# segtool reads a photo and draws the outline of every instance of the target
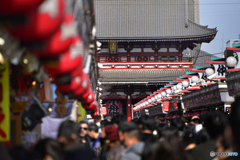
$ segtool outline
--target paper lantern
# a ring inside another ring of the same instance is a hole
[[[36,10],[38,7],[44,0],[1,0],[0,11],[0,15],[12,16],[15,15],[17,16],[26,14],[27,13],[32,10]]]
[[[237,59],[235,57],[231,56],[227,58],[226,61],[227,66],[232,67],[234,67],[237,63]]]
[[[166,96],[166,92],[161,92],[162,97],[165,97]]]
[[[95,95],[93,91],[91,91],[89,95],[85,100],[84,98],[84,103],[89,104],[93,102],[94,100],[94,95]]]
[[[187,81],[183,81],[182,83],[183,87],[188,87],[189,86],[189,82]]]
[[[197,83],[199,80],[200,79],[196,76],[192,76],[191,80],[192,80],[193,83]]]
[[[8,29],[10,34],[14,37],[22,41],[23,42],[39,42],[44,40],[47,38],[51,37],[59,28],[63,19],[64,11],[64,0],[46,0],[37,8],[39,9],[34,10],[26,15],[26,19],[25,24],[16,24],[10,25]]]
[[[167,94],[171,94],[172,91],[169,89],[167,89],[166,92]]]
[[[66,74],[71,72],[75,69],[80,66],[81,68],[82,64],[82,56],[76,54],[76,50],[71,50],[70,48],[70,50],[63,54],[62,55],[59,59],[51,60],[52,59],[41,60],[43,64],[44,68],[52,77],[57,77],[55,76]],[[73,48],[74,47],[78,48],[75,45],[77,44],[73,44]]]
[[[158,98],[158,96],[156,95],[154,97],[156,101]]]
[[[177,91],[177,87],[175,86],[172,87],[173,91]]]
[[[152,102],[155,102],[155,98],[153,96],[151,99]]]
[[[210,75],[214,74],[214,70],[211,68],[207,68],[205,71],[207,77],[212,76]]]
[[[161,99],[162,95],[160,93],[157,95],[158,99]]]
[[[182,89],[182,85],[179,84],[176,86],[177,90],[181,90]]]
[[[191,119],[192,117],[192,113],[184,113],[184,118],[187,119]]]
[[[83,79],[84,78],[80,88],[78,88],[78,89],[74,91],[74,95],[79,99],[84,99],[88,97],[90,93],[90,88],[89,79],[88,75],[84,73],[83,75]]]
[[[56,58],[61,55],[61,54],[66,52],[69,50],[72,43],[75,43],[78,47],[79,52],[82,52],[82,55],[84,51],[80,51],[84,49],[83,44],[83,42],[79,36],[77,36],[76,22],[73,22],[73,16],[69,14],[70,15],[65,15],[64,18],[63,22],[57,32],[55,32],[53,36],[48,38],[48,39],[43,42],[40,43],[42,43],[41,47],[36,47],[35,45],[31,46],[28,46],[28,50],[32,53],[39,57],[45,57]]]
[[[150,99],[148,99],[148,103],[151,103],[153,101]]]
[[[83,75],[82,77],[83,72],[82,68],[79,66],[71,72],[66,74],[59,75],[54,78],[56,85],[65,87],[66,88],[70,87],[71,89],[71,82],[72,84],[74,80],[75,81],[77,81],[73,83],[79,83],[81,84],[82,82]]]
[[[168,117],[169,120],[173,120],[173,115],[169,115],[169,119]]]

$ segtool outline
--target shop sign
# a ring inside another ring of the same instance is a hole
[[[163,108],[162,108],[164,112],[168,112],[169,110],[169,101],[164,101],[163,104]]]
[[[106,115],[107,113],[107,108],[106,107],[102,107],[101,109],[101,113],[102,115]]]

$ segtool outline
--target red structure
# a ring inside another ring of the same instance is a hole
[[[97,40],[102,43],[101,51],[98,55],[99,75],[99,80],[101,83],[103,104],[110,100],[119,100],[123,103],[122,113],[126,114],[129,121],[132,117],[131,106],[159,88],[164,87],[164,85],[191,70],[197,59],[197,56],[200,51],[200,44],[204,42],[209,43],[215,36],[217,32],[216,28],[212,29],[199,25],[199,21],[198,16],[193,16],[199,14],[197,10],[198,4],[193,1],[178,0],[179,5],[171,5],[172,2],[167,0],[159,1],[148,0],[138,1],[132,1],[128,0],[124,1],[119,0],[104,2],[104,0],[95,1],[96,19],[96,23],[98,26]],[[167,8],[172,12],[164,12]]]

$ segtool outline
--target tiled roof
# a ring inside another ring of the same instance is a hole
[[[137,69],[118,70],[101,70],[100,68],[99,72],[100,78],[99,77],[100,82],[122,82],[120,83],[127,82],[162,82],[160,81],[168,82],[174,80],[180,76],[186,73],[191,71],[191,69],[143,69],[135,70]]]
[[[97,30],[97,35],[98,39],[125,39],[134,38],[138,39],[151,38],[161,39],[168,38],[183,38],[207,36],[211,35],[215,35],[217,31],[216,28],[211,29],[206,26],[202,26],[196,23],[198,20],[193,19],[197,17],[193,15],[198,12],[194,12],[195,5],[193,0],[95,0],[95,10]]]

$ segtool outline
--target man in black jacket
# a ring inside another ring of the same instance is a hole
[[[147,115],[143,115],[145,116],[141,116],[139,120],[139,126],[141,133],[141,141],[146,143],[145,144],[144,149],[142,155],[142,160],[147,160],[151,156],[157,145],[155,144],[159,141],[157,139],[153,134],[153,132],[156,128],[156,122],[154,118]]]
[[[81,145],[85,148],[90,148],[90,138],[88,136],[88,123],[85,121],[81,121],[80,123],[79,121],[80,131],[79,138]]]

